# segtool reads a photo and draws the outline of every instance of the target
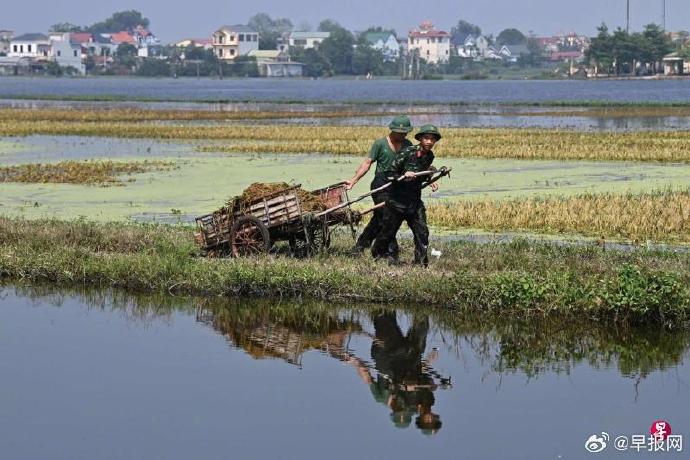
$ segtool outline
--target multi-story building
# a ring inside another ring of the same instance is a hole
[[[26,57],[36,59],[48,59],[51,53],[51,43],[49,37],[40,33],[27,33],[13,38],[10,42],[10,48],[8,54],[9,57]]]
[[[289,46],[292,47],[306,49],[314,48],[318,47],[321,42],[330,36],[330,32],[313,32],[300,31],[296,32],[292,32],[289,37]]]
[[[234,25],[232,26],[222,26],[213,33],[212,47],[215,55],[221,60],[231,61],[240,56],[244,56],[253,50],[258,50],[259,35],[256,31],[249,27],[244,25]]]
[[[431,21],[424,21],[418,29],[410,30],[408,38],[408,53],[417,52],[421,58],[432,64],[447,62],[450,57],[450,34],[444,31],[435,30]]]
[[[50,37],[51,45],[51,57],[56,63],[62,67],[71,67],[75,69],[81,74],[85,74],[85,67],[82,60],[82,45],[80,41],[82,37],[78,34],[64,33],[51,33]]]

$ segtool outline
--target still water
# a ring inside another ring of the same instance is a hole
[[[169,297],[133,297],[117,292],[67,292],[5,285],[0,290],[0,459],[53,459],[400,458],[526,458],[593,458],[584,448],[586,438],[604,431],[613,436],[649,433],[651,422],[663,417],[678,435],[689,433],[690,369],[687,364],[690,334],[649,328],[638,330],[588,323],[487,318],[480,315],[451,315],[417,309],[268,302],[209,301]],[[619,453],[609,444],[604,458],[629,456],[635,452]],[[670,458],[683,458],[684,452],[664,454]]]
[[[322,80],[262,79],[231,79],[221,80],[185,78],[181,79],[161,78],[47,78],[3,77],[0,81],[0,98],[36,96],[111,96],[165,100],[243,100],[308,101],[394,101],[407,102],[420,101],[442,103],[458,102],[481,103],[502,103],[524,101],[581,101],[585,100],[639,102],[690,102],[690,80],[673,80],[595,81],[577,80],[537,81],[521,80],[459,81],[455,80],[425,81],[326,79]]]

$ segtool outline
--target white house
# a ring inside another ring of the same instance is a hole
[[[253,50],[258,50],[259,35],[256,31],[245,25],[234,25],[232,26],[223,26],[214,32],[212,46],[215,55],[221,60],[230,61],[235,59],[239,56],[244,56]]]
[[[73,67],[83,76],[86,72],[85,66],[82,61],[82,45],[77,41],[72,40],[72,34],[68,33],[54,33],[50,35],[51,43],[51,57],[56,63],[62,67]]]
[[[299,31],[297,32],[292,32],[289,37],[289,46],[298,48],[307,49],[318,47],[321,42],[330,36],[330,32],[311,32]]]
[[[10,42],[10,49],[8,53],[8,57],[27,57],[37,59],[48,59],[51,51],[51,43],[49,37],[40,33],[29,33],[13,38]]]
[[[419,28],[409,32],[408,39],[408,52],[418,52],[421,58],[432,64],[447,62],[450,57],[450,34],[444,31],[439,31],[434,29],[433,24],[429,21],[424,21]]]
[[[248,53],[248,57],[255,57],[260,75],[266,77],[301,77],[303,72],[303,64],[291,61],[287,53],[276,50],[253,50]]]
[[[384,57],[384,60],[388,62],[397,60],[400,56],[400,45],[395,35],[391,33],[383,32],[370,32],[365,34],[365,38],[373,48],[381,51]]]

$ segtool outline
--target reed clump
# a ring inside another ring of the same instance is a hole
[[[63,162],[43,164],[39,163],[0,167],[0,182],[37,183],[58,183],[107,186],[123,184],[122,176],[155,171],[166,170],[175,167],[174,163],[158,161],[128,162],[96,161],[65,161]],[[127,181],[134,181],[132,177]]]
[[[496,231],[517,230],[552,234],[567,233],[598,237],[631,239],[638,242],[648,240],[661,241],[690,242],[690,191],[657,190],[643,193],[610,194],[585,194],[569,197],[540,197],[485,201],[459,201],[428,206],[429,221],[435,225],[456,229],[466,227]]]

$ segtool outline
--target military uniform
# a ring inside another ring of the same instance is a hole
[[[375,176],[370,186],[370,190],[376,189],[387,183],[386,174],[397,154],[391,147],[387,136],[375,141],[372,146],[368,155],[371,160],[376,163]],[[359,252],[370,247],[372,243],[381,231],[384,212],[381,207],[373,212],[372,218],[363,230],[356,243],[356,247]],[[396,117],[388,127],[394,132],[408,132],[412,129],[407,118],[408,117]],[[389,188],[371,195],[375,204],[386,202],[389,196]],[[395,236],[390,242],[389,252],[397,257],[398,249],[398,245]],[[408,139],[404,139],[402,143],[401,151],[413,145]]]
[[[429,178],[424,175],[410,180],[395,181],[391,188],[390,195],[383,213],[382,229],[372,247],[372,256],[377,257],[387,257],[386,249],[388,245],[395,237],[403,221],[407,223],[414,236],[415,252],[415,262],[427,266],[428,258],[429,231],[427,226],[426,211],[421,198],[421,192],[424,185]],[[435,156],[432,151],[424,152],[418,144],[402,150],[391,164],[386,176],[398,178],[408,172],[420,172],[430,170]],[[440,135],[434,126],[422,128],[416,137],[418,138],[427,131],[435,134],[440,140]]]

